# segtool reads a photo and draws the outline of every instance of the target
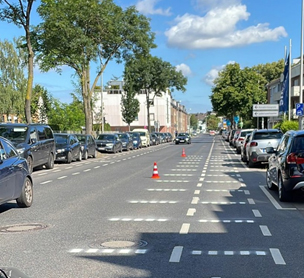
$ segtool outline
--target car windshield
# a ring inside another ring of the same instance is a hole
[[[77,135],[77,139],[78,139],[80,143],[85,143],[86,136],[84,135]]]
[[[145,132],[139,132],[139,135],[142,136],[146,136]]]
[[[244,137],[248,134],[252,133],[252,131],[242,131],[240,135],[240,137]]]
[[[282,133],[280,132],[269,132],[265,131],[267,132],[259,132],[254,134],[253,139],[253,140],[276,139],[280,139],[282,137]]]
[[[67,144],[68,140],[68,136],[66,135],[55,135],[55,140],[56,144]]]
[[[128,139],[129,138],[127,134],[118,134],[118,137],[121,139]]]
[[[178,137],[179,136],[188,136],[188,134],[186,133],[179,133]]]
[[[102,134],[100,134],[97,138],[97,140],[114,140],[114,135]]]
[[[25,141],[26,137],[27,127],[0,127],[0,136],[4,137],[14,142],[21,142]]]
[[[297,152],[301,151],[304,152],[304,137],[302,136],[298,137],[295,137],[292,144],[292,152]]]

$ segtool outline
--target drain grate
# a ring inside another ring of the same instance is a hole
[[[16,224],[3,227],[0,227],[0,232],[3,233],[9,233],[20,232],[24,232],[36,230],[44,229],[48,226],[47,225],[35,223],[30,223],[26,224]]]

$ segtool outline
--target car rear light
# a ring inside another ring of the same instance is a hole
[[[244,138],[239,138],[238,141],[244,141]]]
[[[250,147],[258,146],[258,143],[256,142],[251,142],[250,145]]]
[[[303,157],[299,157],[294,153],[292,153],[288,155],[287,158],[287,163],[290,164],[304,164],[304,159]]]

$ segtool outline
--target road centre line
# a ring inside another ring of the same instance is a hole
[[[195,195],[199,195],[200,194],[200,190],[195,190],[194,193]]]
[[[193,197],[191,204],[198,204],[199,200],[200,200],[199,197]]]
[[[202,187],[202,183],[198,183],[197,186],[198,187]]]
[[[272,235],[267,226],[265,225],[261,225],[259,226],[261,230],[261,231],[264,236],[272,236]]]
[[[180,262],[181,257],[183,250],[183,246],[175,246],[173,249],[173,250],[170,257],[169,262],[178,263]]]
[[[183,223],[181,228],[179,234],[188,234],[190,228],[190,224],[188,223]]]
[[[79,172],[74,172],[76,173],[72,173],[72,175],[77,175],[81,173]]]
[[[286,264],[281,254],[279,249],[274,248],[270,248],[270,251],[272,256],[275,263],[275,264],[282,265],[286,265]]]
[[[187,212],[187,216],[194,216],[194,215],[196,211],[196,209],[194,208],[189,208]]]
[[[49,181],[45,181],[40,183],[41,185],[45,184],[50,183],[53,181],[51,180],[47,180]]]
[[[92,170],[90,169],[85,169],[87,170],[83,170],[83,172],[87,172]]]
[[[255,202],[252,198],[248,198],[247,200],[249,204],[255,204]]]
[[[63,179],[68,177],[66,176],[62,176],[57,178],[58,180]]]
[[[262,216],[259,210],[253,209],[252,211],[255,217],[262,217]]]
[[[268,198],[272,204],[273,204],[276,209],[281,210],[296,210],[296,208],[285,208],[281,207],[281,206],[274,198],[267,190],[265,187],[266,186],[259,186],[260,188],[263,192]]]

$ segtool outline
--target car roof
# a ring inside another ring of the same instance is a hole
[[[255,133],[266,132],[283,132],[281,130],[277,129],[260,129],[252,131]]]

